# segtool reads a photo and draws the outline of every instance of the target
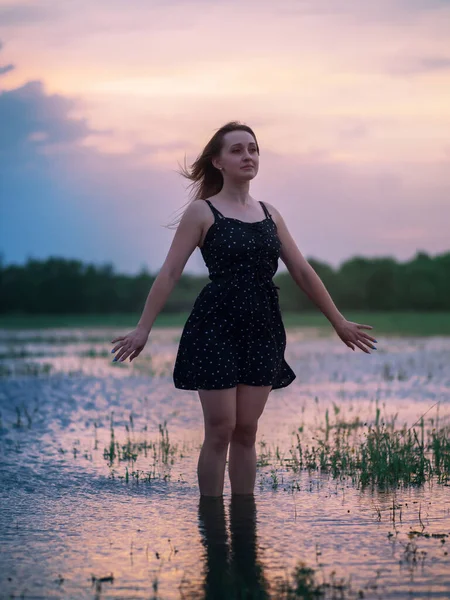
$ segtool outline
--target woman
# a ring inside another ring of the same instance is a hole
[[[199,459],[197,472],[201,496],[222,496],[227,452],[230,445],[229,472],[232,494],[253,494],[256,476],[256,457],[255,442],[258,422],[271,390],[286,387],[296,377],[284,358],[286,336],[279,307],[277,287],[272,280],[281,257],[295,281],[330,321],[342,341],[353,350],[357,347],[369,354],[376,340],[362,330],[373,327],[348,321],[337,309],[321,280],[300,252],[279,211],[273,204],[258,202],[249,194],[250,182],[258,173],[259,149],[255,134],[250,127],[238,122],[229,122],[216,132],[193,165],[190,174],[185,168],[181,173],[192,181],[194,197],[182,217],[165,261],[152,286],[137,328],[125,336],[114,339],[116,360],[134,359],[143,350],[154,322],[180,276],[189,257],[198,245],[208,268],[211,280],[200,293],[182,332],[173,375],[176,388],[198,391],[204,415],[205,437]]]

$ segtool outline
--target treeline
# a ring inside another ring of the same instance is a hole
[[[115,273],[113,265],[96,266],[79,261],[53,257],[43,261],[29,259],[25,265],[4,265],[0,258],[0,314],[89,314],[140,313],[144,306],[147,295],[156,277],[144,269],[136,276]],[[421,251],[411,261],[400,263],[392,258],[371,258],[355,257],[342,263],[337,270],[321,261],[309,259],[311,265],[321,278],[339,309],[379,310],[384,311],[412,310],[441,311],[450,310],[450,252],[432,257]],[[175,287],[162,312],[173,313],[190,310],[199,292],[209,281],[209,277],[183,274]],[[280,288],[280,303],[282,310],[295,311],[314,309],[314,305],[294,281],[288,272],[274,276],[274,281]]]

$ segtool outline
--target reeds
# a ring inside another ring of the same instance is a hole
[[[295,471],[304,469],[310,471],[315,470],[331,474],[335,478],[351,477],[352,481],[363,486],[370,485],[390,486],[400,484],[419,485],[434,477],[438,483],[446,484],[450,477],[450,426],[425,430],[424,418],[420,420],[418,427],[394,429],[394,420],[389,424],[379,424],[379,411],[378,407],[374,425],[370,425],[359,440],[357,432],[365,425],[358,420],[351,423],[337,422],[334,426],[330,425],[327,411],[323,438],[316,437],[316,444],[310,447],[303,445],[299,433],[296,434],[297,443],[290,451],[292,456],[289,466]],[[329,438],[331,429],[335,429],[330,442]]]
[[[272,452],[262,439],[259,443],[260,447],[257,464],[258,468],[268,467],[272,480],[272,488],[277,488],[279,483],[276,465],[280,464],[294,472],[304,471],[326,473],[337,479],[351,478],[352,483],[363,486],[374,485],[382,487],[405,485],[420,485],[431,479],[443,485],[450,483],[450,425],[439,426],[439,422],[430,419],[431,427],[426,428],[423,416],[414,427],[397,429],[395,425],[395,416],[388,422],[380,423],[380,411],[377,406],[373,424],[363,423],[358,417],[348,422],[341,418],[331,425],[327,409],[325,416],[325,427],[318,429],[313,437],[314,445],[305,443],[303,425],[296,431],[294,444],[288,451],[290,458],[281,453],[278,447]],[[112,413],[109,444],[104,447],[103,455],[110,468],[124,462],[128,463],[124,478],[127,482],[130,475],[139,480],[170,479],[170,471],[175,462],[178,453],[183,456],[178,446],[170,441],[166,422],[158,425],[159,437],[156,441],[135,441],[130,438],[130,429],[134,434],[134,423],[130,414],[130,426],[126,425],[127,437],[126,442],[120,443],[116,439]],[[135,470],[135,464],[140,456],[154,459],[149,473]],[[341,410],[335,405],[334,411],[337,418]]]
[[[149,441],[145,440],[137,442],[130,439],[130,428],[134,430],[133,416],[130,413],[130,427],[125,425],[128,434],[126,442],[121,444],[116,439],[114,425],[114,413],[112,411],[110,421],[110,440],[108,446],[104,447],[103,456],[108,462],[108,466],[111,468],[111,477],[114,478],[114,469],[112,468],[115,463],[128,462],[131,469],[131,474],[126,465],[124,479],[128,483],[130,476],[138,481],[151,481],[155,479],[170,480],[170,469],[175,461],[174,457],[178,450],[178,445],[170,442],[166,420],[163,425],[158,425],[160,437],[157,441]],[[151,466],[151,470],[144,472],[133,468],[137,460],[141,455],[147,458],[153,458],[153,463]],[[164,473],[157,472],[157,467],[165,471]]]

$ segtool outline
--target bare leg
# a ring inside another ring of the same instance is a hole
[[[242,444],[236,439],[232,439],[230,444],[229,465],[229,472],[232,494],[253,494],[256,478],[256,464],[257,460],[255,442]]]
[[[200,491],[201,496],[223,496],[223,491],[226,460],[230,439],[235,426],[236,416],[236,387],[222,390],[198,390],[203,409],[205,428],[205,437],[199,457],[197,472]]]
[[[251,386],[240,384],[237,386],[236,407],[236,426],[230,441],[229,472],[232,494],[253,494],[256,478],[256,464],[257,460],[255,444],[258,420],[263,411],[272,386]]]
[[[226,460],[228,449],[228,443],[226,445],[218,445],[212,440],[205,439],[203,443],[199,458],[197,472],[200,492],[202,496],[219,496],[223,495],[224,479]]]

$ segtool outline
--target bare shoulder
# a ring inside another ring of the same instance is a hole
[[[299,282],[303,278],[305,274],[310,272],[311,268],[308,262],[299,249],[286,224],[279,210],[272,204],[266,201],[265,203],[275,222],[277,227],[277,233],[278,237],[281,242],[280,257],[287,267],[289,272],[294,278],[298,278]]]
[[[271,203],[264,201],[264,203],[271,214],[274,221],[277,226],[277,227],[283,223],[283,218],[281,214],[277,208]]]
[[[204,208],[208,208],[204,201],[194,200],[188,204],[184,211],[173,238],[169,251],[161,269],[164,270],[177,280],[180,277],[187,261],[195,249],[200,243],[203,238],[204,226],[206,218]]]
[[[211,212],[205,201],[201,199],[196,199],[189,203],[189,204],[183,213],[183,221],[187,221],[191,224],[198,224],[202,226],[207,222],[208,216],[208,212]]]
[[[204,199],[194,199],[189,206],[189,215],[186,216],[191,226],[193,225],[200,230],[200,235],[198,245],[201,249],[207,231],[214,222],[214,216],[210,208]]]
[[[207,214],[205,208],[207,208],[206,203],[204,200],[200,199],[194,199],[188,206],[185,211],[185,214],[189,214],[189,216],[194,216],[192,217],[198,216],[203,214]]]

